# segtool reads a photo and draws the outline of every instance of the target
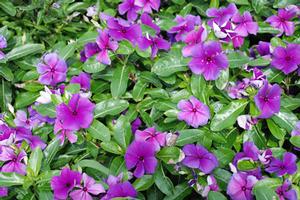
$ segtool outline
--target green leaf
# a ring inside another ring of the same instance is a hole
[[[257,126],[253,126],[252,130],[250,130],[246,131],[245,137],[248,138],[243,141],[247,141],[248,139],[254,142],[256,146],[260,149],[264,149],[266,146],[266,139],[262,132],[261,131]]]
[[[171,195],[167,196],[162,200],[181,200],[186,198],[184,197],[187,197],[192,191],[192,187],[191,187],[186,183],[182,183],[178,185],[177,185],[174,190],[174,193]]]
[[[54,104],[52,103],[48,103],[50,104],[40,104],[33,107],[37,112],[43,116],[47,116],[53,118],[57,117],[56,116],[56,108]]]
[[[253,6],[254,10],[256,13],[260,13],[263,8],[264,10],[265,5],[269,2],[266,0],[253,0],[251,1],[252,5],[252,8]]]
[[[227,86],[229,79],[229,69],[227,68],[226,70],[222,70],[219,77],[218,78],[215,82],[216,87],[220,90],[226,89],[224,88]]]
[[[141,101],[143,99],[147,85],[149,84],[145,83],[144,82],[139,80],[135,85],[132,92],[133,99],[136,101]]]
[[[247,171],[252,170],[258,167],[257,166],[257,165],[254,161],[250,160],[239,160],[237,164],[237,168],[242,171]]]
[[[188,144],[200,141],[203,137],[207,137],[207,133],[205,131],[198,129],[185,129],[187,130],[183,130],[179,131],[179,136],[176,141],[176,145],[181,146],[185,146],[183,145]]]
[[[119,156],[115,157],[111,163],[110,168],[110,173],[113,175],[117,176],[121,173],[123,172],[123,173],[127,171],[125,164],[125,161],[123,156]]]
[[[27,44],[20,46],[13,49],[6,55],[6,57],[8,61],[12,61],[30,55],[40,53],[44,50],[44,46],[41,44]]]
[[[10,104],[12,100],[12,95],[11,84],[3,79],[1,79],[0,90],[0,105],[2,112],[7,110],[7,106],[9,102]]]
[[[213,191],[209,191],[208,196],[208,200],[227,200],[227,199],[222,193]]]
[[[227,0],[227,2],[231,3],[235,3],[237,5],[249,5],[249,4],[248,0]]]
[[[118,119],[114,127],[114,132],[113,136],[116,142],[125,150],[129,144],[132,136],[131,127],[131,126],[127,118],[123,115],[121,115]]]
[[[154,179],[152,175],[145,175],[140,178],[135,180],[133,184],[134,188],[138,191],[144,191],[148,189],[153,185],[154,181]]]
[[[98,35],[98,32],[96,31],[90,31],[85,33],[80,37],[79,37],[77,41],[77,45],[81,46],[84,45],[89,42],[94,42],[96,39]]]
[[[184,16],[185,16],[190,13],[193,6],[193,4],[189,3],[183,7],[180,12],[179,15]]]
[[[94,114],[95,112],[94,118],[104,117],[108,115],[116,115],[120,113],[129,107],[129,103],[125,100],[120,100],[108,99],[110,100],[105,100],[97,104],[96,105],[96,109],[95,107]]]
[[[280,33],[281,32],[277,29],[272,27],[267,23],[263,22],[258,22],[259,27],[258,32],[258,33],[262,33],[263,35],[263,33],[276,34]]]
[[[115,154],[116,154],[120,155],[124,153],[124,152],[120,146],[115,142],[114,141],[110,141],[108,142],[102,142],[101,144],[101,148],[108,152]]]
[[[295,146],[299,148],[300,148],[300,136],[293,136],[290,138],[290,142]]]
[[[125,40],[124,40],[120,42],[119,41],[119,46],[116,52],[118,54],[128,55],[134,52],[134,48],[133,48],[131,43],[129,41]]]
[[[104,142],[106,142],[110,141],[111,137],[110,131],[104,124],[97,120],[94,120],[90,127],[87,129],[88,133],[90,133],[93,138],[98,139]]]
[[[282,129],[276,125],[272,119],[267,119],[267,124],[269,129],[273,136],[279,140],[283,140],[285,136],[286,132]]]
[[[32,104],[40,95],[39,93],[25,92],[23,93],[19,93],[16,98],[15,103],[15,108],[18,109],[23,108],[27,106]]]
[[[60,140],[58,139],[53,139],[48,145],[45,149],[44,151],[45,161],[44,159],[45,165],[43,166],[49,166],[57,153],[59,151],[60,147]]]
[[[109,176],[110,174],[110,173],[109,169],[105,167],[105,166],[94,160],[82,160],[77,163],[76,164],[82,168],[83,168],[87,167],[98,171],[104,175]]]
[[[27,169],[28,171],[28,169],[32,170],[35,176],[37,176],[38,175],[42,164],[43,154],[42,150],[38,147],[34,149],[31,154],[28,162]]]
[[[248,101],[242,100],[235,100],[237,101],[232,101],[229,105],[219,111],[213,118],[211,122],[210,129],[213,131],[220,131],[231,126],[235,123],[238,116],[243,112],[245,108],[248,103]]]
[[[16,14],[16,9],[12,2],[8,0],[1,0],[0,3],[0,7],[3,11],[12,16],[15,16]]]
[[[232,52],[227,55],[227,56],[229,63],[229,67],[232,68],[241,68],[250,61],[249,57],[239,52]]]
[[[255,59],[250,61],[248,64],[250,66],[266,66],[270,64],[270,59],[266,59],[262,57]]]
[[[271,119],[280,127],[284,129],[288,132],[291,132],[294,128],[298,120],[297,116],[293,113],[290,111],[283,109],[281,109],[280,112],[275,114]]]
[[[157,187],[161,192],[168,196],[172,195],[174,192],[174,186],[172,182],[165,174],[163,170],[163,168],[161,164],[159,164],[154,175],[154,180]]]
[[[111,83],[111,93],[114,98],[116,98],[120,97],[126,92],[128,80],[129,80],[129,70],[128,66],[124,65],[123,66],[119,66],[116,68],[114,70]]]
[[[13,81],[14,77],[14,75],[11,70],[12,69],[10,69],[6,66],[2,65],[2,67],[0,64],[0,75],[6,79],[8,81]]]
[[[219,168],[218,168],[213,171],[214,176],[216,179],[218,184],[221,189],[226,191],[229,180],[230,181],[232,174],[229,172],[223,169]]]
[[[83,69],[85,72],[92,73],[97,73],[103,71],[106,67],[106,65],[102,64],[98,61],[97,61],[95,56],[94,56],[90,58],[83,64]]]
[[[23,185],[24,183],[24,176],[21,175],[16,173],[10,173],[0,172],[0,187],[8,187],[18,185]]]
[[[192,94],[207,105],[208,105],[208,97],[206,81],[203,77],[202,75],[197,75],[193,74],[191,78],[191,88]]]
[[[168,164],[175,164],[181,161],[183,157],[183,153],[178,147],[174,147],[174,146],[172,147],[165,147],[160,150],[157,154],[157,158],[163,161]]]
[[[76,48],[76,42],[73,42],[75,43],[68,44],[64,47],[61,49],[59,49],[59,54],[60,58],[61,58],[65,60],[66,60],[74,55]]]
[[[214,150],[213,151],[213,152],[217,158],[219,162],[220,166],[220,167],[224,167],[228,165],[233,159],[235,155],[235,152],[229,148],[223,147],[219,147],[218,149]]]
[[[255,186],[253,189],[254,197],[255,195],[256,199],[261,200],[269,200],[274,199],[274,200],[278,199],[278,197],[274,190],[271,189],[267,187],[262,187],[264,186],[259,187]]]
[[[273,189],[275,189],[281,185],[282,185],[282,183],[280,179],[278,178],[265,178],[261,180],[256,183],[254,187],[267,187]]]

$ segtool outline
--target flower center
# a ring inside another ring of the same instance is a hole
[[[281,170],[284,170],[285,168],[282,164],[280,167]]]
[[[279,194],[279,196],[283,196],[283,191],[280,191]]]
[[[246,187],[244,185],[242,188],[242,191],[246,191]]]
[[[264,101],[267,102],[269,101],[269,98],[268,97],[264,97]]]
[[[65,185],[66,187],[70,187],[72,185],[70,183],[66,183]]]
[[[83,187],[83,191],[86,192],[88,190],[87,187]]]
[[[30,121],[27,119],[25,123],[28,124],[30,124]]]
[[[139,161],[144,161],[144,158],[143,157],[139,157]]]
[[[193,107],[192,112],[197,112],[197,110],[198,109],[194,108]]]
[[[55,72],[55,68],[51,68],[50,72],[53,73]]]
[[[13,157],[12,162],[16,162],[17,160],[18,159],[14,158]]]
[[[283,22],[287,21],[283,18],[280,18],[281,23],[282,22]]]
[[[209,64],[210,63],[212,62],[212,58],[211,57],[207,57],[206,60]]]
[[[120,31],[124,34],[127,32],[125,31],[127,30],[123,29]]]
[[[73,111],[72,113],[73,115],[77,115],[77,111]]]
[[[286,62],[287,61],[290,61],[292,59],[290,58],[292,57],[289,56],[285,57]]]

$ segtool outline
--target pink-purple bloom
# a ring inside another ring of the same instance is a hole
[[[89,58],[93,56],[99,52],[100,50],[98,44],[95,42],[90,42],[92,43],[88,43],[84,46],[84,50],[80,53],[81,57],[81,61],[84,62]]]
[[[227,7],[222,7],[218,9],[216,8],[211,8],[206,11],[206,15],[212,19],[208,21],[208,23],[211,27],[213,23],[215,23],[220,26],[222,26],[228,22],[237,11],[237,9],[234,3],[230,3]]]
[[[208,106],[203,103],[193,96],[191,96],[189,100],[180,100],[177,106],[180,111],[178,114],[178,119],[181,120],[185,121],[187,124],[195,128],[197,128],[206,124],[210,118],[210,111]]]
[[[207,31],[205,27],[204,26],[200,26],[198,30],[193,30],[188,33],[187,34],[184,39],[184,41],[187,45],[182,49],[182,53],[184,57],[187,57],[192,55],[192,51],[195,46],[202,43],[206,40],[207,36]]]
[[[15,125],[21,127],[27,128],[28,129],[32,129],[33,127],[37,125],[38,121],[34,119],[28,118],[27,117],[27,113],[25,111],[19,110],[16,113],[16,118],[14,120]]]
[[[37,65],[37,70],[40,75],[39,80],[42,84],[54,86],[58,83],[65,81],[66,77],[67,67],[67,63],[62,59],[61,59],[57,53],[50,53],[45,55],[44,55],[41,62]]]
[[[29,145],[31,149],[36,149],[34,148],[41,147],[39,148],[43,149],[47,146],[46,145],[42,139],[38,136],[36,135],[32,135],[32,134],[31,130],[27,129],[23,127],[17,127],[14,129],[15,135],[15,140],[14,142],[20,146],[23,141],[26,141],[28,145]]]
[[[169,50],[170,46],[170,43],[162,38],[162,37],[157,36],[155,37],[150,36],[146,37],[141,37],[138,41],[138,45],[141,50],[144,51],[148,48],[150,47],[151,49],[151,58],[157,57],[156,56],[157,54],[159,49],[168,50]]]
[[[77,76],[73,76],[70,81],[70,83],[77,84],[79,84],[82,90],[87,91],[89,91],[91,86],[91,85],[90,81],[91,82],[90,78],[91,79],[89,74],[82,72]]]
[[[157,164],[157,160],[155,157],[155,147],[151,143],[143,141],[133,141],[128,147],[126,152],[125,155],[125,160],[126,166],[128,170],[135,168],[133,175],[138,178],[142,177],[145,173],[149,174],[153,174],[155,171]]]
[[[150,14],[144,13],[143,13],[140,18],[141,19],[141,23],[153,29],[153,31],[154,29],[157,35],[160,31],[160,27],[154,23],[152,19],[149,15]]]
[[[130,182],[128,181],[126,181],[122,183],[117,183],[113,185],[110,185],[110,186],[107,192],[106,196],[105,196],[100,200],[110,200],[116,198],[120,198],[125,197],[130,198],[134,198],[137,196],[137,192]]]
[[[236,166],[239,160],[243,160],[247,159],[248,160],[257,161],[259,157],[260,153],[259,149],[256,146],[252,141],[248,141],[243,144],[243,152],[240,152],[235,155],[233,162]]]
[[[22,149],[19,153],[15,153],[15,151],[11,148],[2,146],[2,148],[0,147],[1,152],[0,157],[0,161],[4,162],[3,166],[1,167],[1,171],[4,172],[15,172],[24,175],[26,174],[26,166],[23,161],[26,156],[26,152],[23,150]]]
[[[272,85],[271,85],[266,81],[265,81],[263,86],[258,92],[255,96],[254,99],[256,105],[260,111],[260,116],[259,114],[258,118],[268,118],[272,116],[274,114],[279,112],[280,110],[280,102],[281,90],[280,86],[276,84]]]
[[[82,97],[78,94],[74,94],[71,98],[68,104],[62,103],[56,107],[57,116],[57,120],[61,121],[63,125],[63,128],[69,130],[78,130],[81,128],[88,128],[92,122],[93,120],[93,113],[95,106],[88,98]]]
[[[6,187],[0,187],[0,197],[3,197],[8,196],[8,188]]]
[[[158,11],[160,6],[160,0],[135,0],[135,5],[140,7],[142,8],[144,12],[151,13],[152,13],[152,10]]]
[[[270,51],[271,45],[269,42],[260,41],[258,44],[258,46],[256,48],[258,52],[260,55],[261,56],[263,56],[270,55]]]
[[[75,143],[77,140],[77,136],[74,132],[76,131],[72,130],[69,130],[64,128],[63,122],[60,120],[56,119],[56,121],[54,125],[54,132],[57,136],[57,138],[61,140],[61,144],[63,144],[65,140],[66,137],[70,143]]]
[[[128,14],[126,15],[128,20],[131,21],[132,21],[136,20],[138,16],[137,11],[141,9],[139,6],[135,5],[135,0],[123,0],[123,2],[118,6],[118,10],[121,15],[124,15],[126,13]]]
[[[80,173],[76,171],[73,171],[68,168],[64,168],[59,176],[53,176],[51,180],[51,187],[54,192],[54,197],[57,199],[67,199],[69,193],[75,186],[80,184],[82,178]]]
[[[228,184],[227,190],[227,194],[231,197],[232,200],[253,200],[254,198],[252,194],[252,190],[256,182],[258,181],[256,177],[252,175],[249,175],[245,173],[241,172],[237,173],[234,173],[231,178],[231,179]]]
[[[276,173],[278,177],[279,176],[282,176],[286,174],[290,174],[290,175],[294,174],[297,170],[297,166],[296,162],[297,160],[297,156],[292,153],[288,152],[284,153],[282,161],[281,159],[273,158],[270,163],[265,170],[270,173]]]
[[[5,37],[4,36],[0,34],[0,49],[2,49],[7,47],[7,42]],[[4,58],[5,56],[5,54],[0,50],[0,60]]]
[[[109,51],[116,51],[118,48],[118,43],[112,39],[109,35],[107,30],[98,30],[99,34],[99,35],[96,40],[96,42],[99,48],[99,52],[97,56],[97,60],[101,63],[108,65],[112,64],[108,54]]]
[[[298,69],[298,65],[300,64],[300,45],[296,44],[288,44],[286,48],[280,46],[276,47],[272,55],[272,58],[271,65],[278,69],[282,71],[286,74],[288,74]]]
[[[155,127],[151,127],[141,131],[142,130],[137,130],[135,133],[135,140],[138,141],[146,141],[153,145],[156,151],[160,150],[160,146],[161,147],[165,146],[166,140],[166,134],[161,132],[156,131]]]
[[[290,180],[286,179],[283,184],[276,189],[276,192],[279,198],[279,200],[295,200],[299,199],[297,197],[297,192],[293,189],[292,188],[292,184]]]
[[[206,80],[216,80],[219,76],[221,70],[223,70],[227,68],[229,64],[227,58],[227,57],[222,51],[222,47],[220,43],[215,41],[211,41],[201,44],[199,44],[193,48],[192,53],[192,59],[189,63],[188,65],[191,70],[194,74],[202,74]]]
[[[240,15],[239,12],[236,12],[234,16],[233,15],[232,20],[236,25],[236,26],[234,30],[237,34],[244,37],[248,36],[248,34],[252,34],[256,35],[256,34],[258,30],[258,26],[257,22],[253,21],[252,17],[250,13],[251,12],[246,11],[243,15]]]
[[[185,155],[185,158],[182,160],[182,164],[188,167],[198,169],[202,171],[203,173],[208,174],[214,170],[218,165],[218,161],[216,157],[213,153],[210,153],[207,149],[200,145],[188,144],[183,147],[183,151]]]

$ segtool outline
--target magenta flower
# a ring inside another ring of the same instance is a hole
[[[138,117],[131,123],[131,127],[132,133],[135,133],[141,125],[142,123],[141,119]]]
[[[298,198],[297,199],[297,194],[295,190],[291,188],[292,184],[288,179],[286,179],[283,184],[284,185],[279,186],[276,190],[276,192],[279,198],[279,200],[297,200]]]
[[[243,15],[240,15],[239,12],[236,12],[234,16],[232,17],[232,21],[236,24],[236,28],[234,30],[237,34],[244,37],[248,36],[248,34],[252,34],[256,35],[256,34],[258,30],[258,26],[257,22],[253,21],[252,17],[250,13],[251,12],[246,11]]]
[[[252,175],[248,175],[245,173],[236,173],[232,175],[231,179],[228,184],[227,190],[227,194],[230,196],[232,200],[253,200],[254,198],[252,194],[252,191],[253,187],[257,181],[258,181],[256,177]]]
[[[175,41],[180,41],[184,40],[184,35],[193,30],[196,25],[200,25],[201,23],[201,19],[199,16],[187,15],[184,17],[177,15],[174,21],[177,22],[177,25],[171,28],[168,32],[168,33],[172,33],[174,34],[176,33],[175,39],[177,40]]]
[[[259,161],[264,165],[268,165],[271,161],[273,158],[273,154],[271,149],[265,149],[267,150],[263,150],[259,156]]]
[[[93,199],[91,195],[97,195],[105,192],[105,190],[101,184],[97,184],[93,178],[88,176],[87,174],[83,173],[82,178],[83,182],[83,186],[76,186],[80,189],[76,190],[75,190],[70,193],[70,197],[74,200],[91,200]]]
[[[274,85],[268,85],[270,84],[266,81],[264,81],[264,85],[263,86],[258,92],[255,96],[254,99],[256,105],[260,111],[262,113],[257,117],[260,118],[268,118],[272,116],[274,114],[279,112],[280,110],[280,102],[281,90],[280,86],[276,84]]]
[[[206,124],[207,124],[208,121],[210,117],[210,111],[208,106],[207,106],[203,103],[193,96],[191,96],[189,100],[180,100],[177,106],[180,111],[178,115],[178,119],[181,120],[185,121],[187,124],[195,128],[197,128]]]
[[[55,86],[57,83],[65,81],[66,78],[67,66],[66,62],[62,59],[60,59],[57,53],[50,53],[43,56],[43,61],[37,65],[37,70],[40,75],[39,80],[42,84]]]
[[[57,136],[57,138],[61,140],[61,144],[63,144],[66,137],[68,139],[70,143],[75,143],[77,140],[77,136],[74,132],[76,131],[72,130],[64,129],[64,125],[63,125],[62,121],[61,121],[57,119],[56,120],[54,126],[54,132]]]
[[[80,61],[83,62],[84,62],[89,58],[100,52],[100,48],[99,48],[97,43],[95,42],[91,42],[86,44],[85,44],[84,48],[80,53]]]
[[[0,124],[0,146],[3,145],[11,145],[9,144],[13,142],[13,137],[14,133],[13,129],[12,129],[8,126],[6,124],[2,124],[1,126]]]
[[[22,162],[23,160],[26,156],[26,152],[23,150],[16,154],[12,148],[2,146],[2,148],[0,148],[1,152],[0,157],[0,161],[4,162],[4,163],[1,169],[2,172],[15,172],[24,175],[26,174],[26,165]]]
[[[110,186],[108,191],[107,192],[106,196],[105,196],[100,200],[110,200],[116,198],[120,198],[124,197],[131,198],[135,198],[137,196],[137,192],[134,187],[133,187],[129,181],[127,181],[123,183],[118,183]]]
[[[77,76],[73,76],[70,81],[70,83],[77,84],[79,84],[82,90],[86,91],[90,90],[91,85],[90,80],[91,82],[90,78],[91,79],[89,74],[82,72]]]
[[[213,153],[210,153],[207,149],[200,145],[188,144],[183,147],[183,151],[185,155],[185,157],[182,161],[182,164],[186,166],[191,168],[195,168],[201,170],[203,173],[208,174],[214,170],[218,165],[218,161],[216,157]]]
[[[141,18],[141,23],[151,28],[156,31],[156,33],[157,35],[160,31],[160,27],[154,23],[153,22],[152,18],[146,13],[144,13],[142,14],[140,20]]]
[[[40,137],[35,135],[32,135],[32,132],[30,130],[23,127],[17,127],[14,129],[15,133],[15,143],[21,144],[24,141],[26,141],[28,145],[29,145],[31,149],[35,149],[37,147],[41,147],[39,148],[43,149],[47,146],[46,145]]]
[[[297,170],[297,166],[296,162],[297,160],[297,156],[292,153],[288,152],[286,152],[285,154],[284,152],[283,158],[282,160],[275,158],[272,159],[270,163],[265,170],[270,173],[276,173],[278,177],[279,176],[282,176],[286,174],[290,174],[290,175],[294,174]]]
[[[182,53],[185,58],[186,57],[191,56],[193,48],[199,44],[203,43],[207,37],[207,31],[205,27],[203,26],[202,26],[197,30],[193,30],[188,33],[187,34],[184,39],[184,42],[188,45],[184,47],[183,46]]]
[[[7,43],[6,38],[2,35],[0,35],[0,49],[6,48],[7,47]],[[5,54],[0,50],[0,60],[4,58],[5,58]]]
[[[133,175],[138,178],[142,177],[145,173],[149,174],[153,174],[155,171],[157,164],[157,160],[155,157],[155,148],[151,143],[142,141],[133,141],[128,147],[125,154],[125,158],[126,166],[128,170],[135,168]]]
[[[165,146],[166,138],[166,134],[159,132],[156,131],[155,127],[151,127],[142,131],[138,130],[135,133],[135,140],[138,141],[146,141],[153,145],[156,151],[159,151],[161,146],[162,147]]]
[[[96,105],[89,101],[89,99],[82,97],[78,94],[74,94],[68,104],[67,106],[64,102],[56,107],[57,116],[57,120],[58,120],[62,121],[63,127],[64,129],[71,130],[78,130],[81,128],[88,128],[92,122],[93,120],[93,113],[95,106]]]
[[[0,197],[3,197],[8,196],[8,188],[6,187],[0,187]]]
[[[141,9],[139,6],[135,5],[135,0],[123,0],[123,2],[118,6],[118,10],[121,15],[125,15],[123,14],[127,13],[127,18],[129,21],[133,21],[136,20],[138,15],[137,16],[137,11]]]
[[[237,165],[238,161],[242,159],[244,160],[246,159],[254,161],[257,161],[259,158],[260,152],[258,148],[256,146],[252,141],[248,141],[243,144],[243,152],[240,152],[235,155],[233,162],[234,165]]]
[[[260,55],[261,56],[271,55],[270,54],[270,48],[271,46],[269,42],[260,41],[258,44],[258,46],[256,48],[258,52]]]
[[[141,37],[138,41],[138,45],[141,50],[144,51],[149,47],[151,47],[151,58],[157,57],[156,56],[157,54],[159,49],[168,50],[169,50],[170,46],[170,43],[162,38],[157,36],[155,37],[150,36],[146,37]]]
[[[142,8],[144,12],[151,13],[152,13],[152,9],[156,11],[158,11],[160,6],[160,0],[135,0],[135,5],[140,7]]]
[[[34,119],[28,118],[27,117],[27,113],[21,110],[18,110],[16,113],[16,118],[14,120],[15,125],[21,127],[28,128],[26,129],[31,129],[37,125],[38,123],[38,121]]]
[[[237,11],[237,9],[234,3],[230,3],[226,8],[224,7],[218,8],[220,9],[215,8],[211,8],[206,11],[206,15],[211,18],[214,18],[208,21],[208,25],[209,25],[212,27],[213,22],[220,26],[222,26],[228,22],[231,18]]]
[[[288,74],[296,70],[297,70],[298,66],[300,63],[300,45],[296,44],[288,44],[288,45],[286,48],[282,47],[276,47],[272,55],[273,55],[271,65],[278,69],[282,71],[286,74]]]
[[[285,35],[289,36],[293,35],[295,27],[294,28],[294,24],[291,20],[295,17],[295,13],[296,14],[294,9],[286,10],[288,9],[279,9],[278,11],[278,15],[274,15],[267,18],[266,22],[270,23],[271,26],[280,30],[280,35],[284,33],[285,33]]]
[[[53,176],[51,180],[51,187],[54,192],[54,198],[59,199],[67,199],[69,193],[75,186],[80,184],[82,178],[80,173],[76,171],[73,171],[68,168],[64,168],[59,176]]]
[[[202,74],[206,80],[215,80],[217,79],[219,75],[221,70],[225,69],[228,67],[228,63],[227,56],[223,53],[222,52],[222,48],[220,43],[215,41],[212,41],[201,44],[199,44],[193,48],[192,55],[192,59],[189,63],[188,65],[191,70],[194,74]]]
[[[128,40],[129,41],[133,44],[135,44],[136,40],[142,36],[142,31],[140,25],[136,24],[131,24],[128,22],[122,19],[119,19],[111,18],[107,20],[108,34],[114,39],[118,41],[124,40]]]
[[[118,43],[110,38],[107,30],[98,30],[99,34],[99,35],[96,40],[96,42],[100,50],[97,56],[97,60],[102,63],[108,65],[112,64],[108,54],[109,50],[112,51],[116,51],[118,48]]]

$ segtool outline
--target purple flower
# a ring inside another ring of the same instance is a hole
[[[8,188],[6,187],[0,187],[0,197],[3,197],[8,196]]]
[[[0,49],[6,48],[7,47],[7,43],[6,38],[2,35],[0,35]],[[5,56],[5,55],[1,50],[0,52],[0,60],[4,58]]]
[[[90,90],[91,85],[90,81],[91,81],[90,79],[90,75],[86,73],[82,72],[77,76],[73,76],[70,81],[70,83],[77,84],[79,84],[82,90],[86,91]]]
[[[141,20],[142,24],[143,24],[155,30],[156,32],[157,35],[160,31],[160,27],[154,23],[153,22],[152,18],[146,13],[143,13],[141,16]]]
[[[114,198],[121,197],[128,197],[135,198],[137,196],[137,192],[134,187],[133,187],[129,181],[127,181],[123,183],[118,183],[110,186],[108,191],[107,192],[106,196],[101,199],[102,200],[110,200]]]
[[[95,16],[96,14],[97,16],[97,9],[95,5],[94,5],[92,6],[91,6],[87,8],[87,12],[86,16],[91,17]]]
[[[118,41],[124,40],[124,39],[129,41],[133,44],[135,44],[137,39],[141,37],[142,35],[142,31],[140,25],[136,24],[132,24],[132,25],[128,22],[122,19],[119,19],[111,18],[107,20],[108,34],[114,39]]]
[[[176,33],[175,39],[177,40],[175,41],[180,41],[184,40],[184,35],[189,32],[193,30],[196,25],[200,25],[201,23],[201,19],[199,16],[187,15],[184,17],[177,15],[174,21],[177,22],[177,25],[171,28],[168,32],[168,33],[172,33],[174,34]]]
[[[288,152],[286,152],[285,154],[284,152],[283,158],[282,160],[275,158],[272,159],[270,163],[265,170],[270,173],[276,173],[278,177],[279,176],[282,176],[286,174],[290,174],[290,175],[294,174],[297,170],[297,166],[296,162],[297,160],[297,156],[292,153]]]
[[[118,176],[109,175],[106,181],[107,185],[110,187],[117,184],[122,182],[123,175],[122,171]]]
[[[56,120],[54,127],[54,132],[61,141],[61,144],[63,144],[66,137],[70,142],[71,143],[75,143],[77,140],[77,136],[74,132],[74,130],[71,130],[65,129],[63,124],[62,121],[58,120]]]
[[[249,80],[250,79],[246,78],[244,79],[242,80],[244,81],[239,81],[236,83],[231,83],[231,87],[230,85],[227,90],[228,92],[229,97],[231,97],[233,99],[241,99],[248,96],[249,95],[246,91],[246,89],[249,85]]]
[[[288,45],[286,48],[282,47],[276,47],[272,55],[273,55],[271,65],[278,69],[282,71],[286,74],[288,74],[296,70],[297,70],[298,66],[300,63],[300,45],[296,44],[288,44]]]
[[[259,157],[260,153],[258,148],[256,146],[252,141],[248,141],[243,144],[243,152],[240,152],[235,155],[233,162],[234,165],[237,165],[238,161],[242,159],[248,159],[253,161],[257,161]]]
[[[82,57],[87,59],[93,56],[98,53],[99,53],[100,49],[97,43],[93,42],[94,43],[87,43],[84,47],[84,57]]]
[[[138,130],[135,133],[135,140],[138,141],[146,141],[153,145],[156,151],[159,151],[161,146],[162,147],[165,146],[166,140],[166,134],[159,132],[156,131],[155,127],[151,127],[142,131]]]
[[[140,7],[143,8],[143,11],[148,13],[152,13],[152,9],[156,11],[158,11],[160,6],[160,0],[135,0],[135,5]]]
[[[205,27],[203,26],[202,26],[197,30],[193,30],[191,31],[185,36],[184,41],[187,45],[188,46],[183,47],[182,52],[183,56],[186,57],[190,56],[192,55],[192,51],[194,47],[198,44],[200,44],[204,42],[207,37],[207,31]]]
[[[68,194],[75,186],[80,184],[82,178],[80,173],[76,171],[73,171],[68,168],[64,168],[59,176],[56,176],[52,177],[51,182],[51,187],[53,191],[54,189],[54,197],[57,199],[67,199],[68,195]]]
[[[295,136],[300,137],[300,122],[299,120],[296,124],[295,128],[292,130],[291,135],[291,136]],[[300,151],[300,148],[296,147],[294,147],[295,150]],[[1,135],[0,137],[1,138]],[[1,142],[1,139],[0,140]]]
[[[117,50],[118,46],[118,43],[110,38],[107,30],[98,30],[99,34],[99,35],[96,40],[96,42],[100,50],[97,56],[97,60],[102,63],[108,65],[112,64],[111,63],[111,61],[109,57],[108,52],[109,50],[113,51]]]
[[[297,194],[295,190],[291,188],[292,184],[288,179],[286,179],[283,184],[284,185],[279,186],[276,190],[276,192],[279,198],[279,200],[297,200],[298,198],[297,199]]]
[[[191,168],[195,168],[201,170],[203,173],[208,174],[214,170],[218,165],[218,161],[215,155],[209,152],[207,149],[200,145],[188,144],[183,147],[183,151],[185,155],[185,157],[182,162],[183,164],[184,165]]]
[[[243,16],[238,13],[240,12],[236,12],[234,16],[232,17],[232,21],[236,24],[236,28],[234,30],[237,34],[244,37],[248,36],[248,34],[252,34],[256,35],[256,34],[258,30],[258,26],[257,22],[254,22],[250,13],[251,12],[245,11],[247,12],[244,12]]]
[[[162,38],[157,36],[155,37],[150,36],[146,37],[141,37],[138,41],[138,45],[141,50],[144,51],[149,47],[151,47],[151,58],[157,57],[156,56],[157,54],[159,49],[168,50],[169,50],[170,46],[170,43]]]
[[[195,128],[197,128],[206,124],[207,124],[208,121],[210,117],[210,111],[208,106],[207,106],[203,103],[193,96],[191,96],[189,100],[180,100],[177,106],[180,111],[178,115],[178,119],[181,120],[185,121],[187,124]]]
[[[263,86],[258,92],[255,96],[254,99],[256,105],[260,111],[262,113],[257,117],[260,118],[268,118],[272,116],[274,114],[279,112],[280,110],[280,100],[281,90],[280,86],[276,84],[272,86],[266,81],[265,81]]]
[[[43,61],[37,65],[37,70],[40,75],[39,80],[42,84],[55,86],[57,83],[65,81],[66,78],[67,66],[66,62],[62,59],[60,59],[57,53],[50,53],[43,56]]]
[[[89,101],[89,99],[82,97],[78,94],[74,94],[71,99],[67,106],[64,102],[56,107],[57,117],[58,120],[62,121],[63,127],[64,129],[71,130],[78,130],[81,128],[88,128],[92,122],[93,120],[93,111],[96,105]]]
[[[192,55],[192,59],[189,63],[188,65],[191,70],[194,74],[202,74],[206,80],[215,80],[217,79],[219,75],[221,70],[225,69],[228,67],[228,63],[227,56],[223,53],[222,52],[222,48],[220,43],[215,41],[212,41],[201,44],[199,44],[193,48]]]
[[[258,52],[260,55],[261,56],[271,55],[270,54],[270,48],[271,46],[269,42],[260,41],[258,44],[258,46],[256,48]]]
[[[291,21],[293,17],[294,19],[295,14],[296,14],[294,9],[286,10],[288,9],[279,9],[278,11],[278,15],[274,15],[267,18],[266,22],[270,23],[271,26],[280,30],[281,33],[279,35],[283,34],[284,33],[288,36],[289,36],[293,35],[295,27],[294,28],[294,23]]]
[[[267,149],[263,151],[262,151],[260,155],[259,154],[259,159],[262,164],[264,165],[268,165],[271,161],[273,158],[272,151],[271,149]]]
[[[5,124],[1,124],[0,127],[0,148],[2,144],[3,145],[11,145],[9,144],[13,142],[13,136],[12,138],[14,131],[10,127]]]
[[[209,25],[212,27],[213,22],[220,26],[222,26],[228,22],[231,18],[237,11],[237,9],[234,3],[230,3],[226,8],[224,7],[218,8],[220,9],[215,8],[211,8],[206,11],[206,15],[211,18],[214,18],[208,21],[208,25]]]
[[[118,10],[121,15],[125,15],[123,14],[127,13],[127,18],[129,21],[133,21],[136,20],[138,15],[137,16],[137,11],[141,9],[139,6],[135,5],[135,0],[123,0],[123,2],[118,6]]]
[[[242,115],[237,118],[238,125],[242,128],[246,130],[251,130],[253,125],[255,125],[258,121],[257,119],[252,117],[251,115]]]
[[[30,130],[23,127],[16,127],[14,131],[15,131],[15,142],[20,144],[20,146],[22,142],[25,141],[28,143],[31,149],[35,149],[37,147],[41,147],[39,148],[44,149],[46,146],[46,144],[41,140],[39,136],[33,135],[32,136],[32,132]]]
[[[88,176],[87,174],[83,173],[82,178],[83,182],[83,186],[76,186],[80,189],[76,190],[75,190],[70,193],[70,197],[74,200],[91,200],[93,199],[91,195],[97,195],[105,192],[105,190],[101,184],[97,184],[94,179]]]
[[[142,122],[138,116],[131,124],[131,128],[133,134],[134,132],[135,134],[136,130],[139,130],[137,129],[141,126]]]
[[[142,177],[145,173],[149,174],[153,174],[155,171],[157,164],[157,160],[155,157],[155,148],[151,143],[142,141],[133,141],[129,146],[125,154],[125,158],[126,166],[128,170],[135,168],[133,175],[138,178]]]
[[[16,154],[12,148],[2,146],[4,147],[0,148],[1,152],[0,157],[0,161],[5,162],[1,169],[2,172],[15,172],[24,175],[26,174],[26,166],[22,161],[26,156],[26,152],[23,150]]]
[[[254,198],[252,194],[252,191],[253,187],[257,181],[258,181],[256,177],[251,175],[247,175],[246,173],[234,173],[231,178],[231,179],[228,184],[227,190],[227,194],[230,196],[232,200],[253,200]]]
[[[38,123],[38,121],[30,118],[27,118],[27,113],[21,110],[18,110],[16,113],[16,118],[14,120],[15,125],[21,127],[28,128],[26,129],[31,129],[37,125]]]

